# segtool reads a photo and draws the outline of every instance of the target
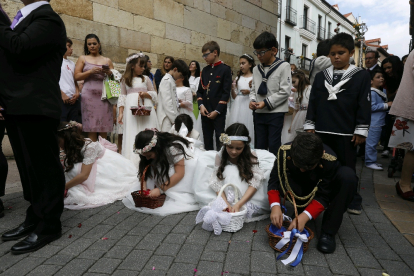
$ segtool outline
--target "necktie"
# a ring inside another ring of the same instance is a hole
[[[5,19],[6,17],[10,25],[11,23],[9,18],[3,9],[0,3],[0,13],[2,13],[5,17]]]
[[[11,25],[11,29],[15,29],[14,28],[19,21],[23,16],[20,10],[19,10],[14,18],[14,19]]]

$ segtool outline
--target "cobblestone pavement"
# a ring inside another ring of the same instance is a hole
[[[405,275],[414,275],[414,248],[383,214],[375,198],[372,171],[362,168],[360,163],[361,194],[364,199],[363,213],[359,217],[346,214],[337,239],[337,251],[333,254],[325,255],[316,250],[317,239],[312,240],[309,251],[304,255],[302,263],[295,268],[288,267],[275,260],[278,254],[269,247],[266,233],[264,229],[269,220],[244,225],[242,230],[233,234],[227,233],[217,236],[194,225],[196,212],[160,217],[138,213],[125,208],[121,202],[95,209],[80,211],[64,211],[63,216],[63,237],[35,253],[13,256],[9,251],[14,242],[0,242],[0,274],[5,275],[141,275],[210,275],[214,276],[227,275],[252,275],[256,276],[275,275],[370,275],[381,276],[383,271],[392,276]],[[7,210],[4,218],[0,220],[0,233],[17,225],[23,221],[27,203],[23,200],[21,192],[6,195],[4,199]],[[319,235],[321,219],[319,218],[308,225]]]

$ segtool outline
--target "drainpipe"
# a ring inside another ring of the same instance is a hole
[[[281,4],[280,10],[280,14],[279,21],[280,19],[279,26],[279,48],[278,50],[279,58],[281,58],[281,39],[282,23],[281,25],[282,20],[283,8],[282,1],[284,0],[280,0],[280,6]]]

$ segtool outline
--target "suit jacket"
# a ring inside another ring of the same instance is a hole
[[[32,12],[18,24],[13,31],[7,18],[0,12],[0,66],[1,70],[0,79],[0,104],[8,115],[40,115],[60,119],[62,102],[59,84],[61,70],[62,58],[66,51],[66,32],[64,24],[60,17],[53,10],[50,5],[43,5]]]
[[[157,112],[157,116],[160,128],[160,131],[168,132],[173,124],[178,114],[177,98],[176,91],[176,86],[175,81],[170,74],[166,73],[162,79],[159,88]]]
[[[202,70],[199,88],[198,86],[197,97],[198,105],[204,105],[208,112],[218,111],[221,114],[226,114],[227,110],[227,102],[229,101],[232,82],[231,72],[231,68],[227,65],[220,61],[213,65],[208,65]]]
[[[315,169],[309,171],[303,172],[293,164],[293,160],[290,156],[291,142],[280,147],[278,154],[277,159],[271,172],[268,184],[268,194],[269,204],[276,203],[280,203],[284,196],[284,192],[289,185],[294,193],[300,197],[308,196],[313,191],[316,186],[318,187],[313,199],[310,201],[305,210],[309,212],[314,219],[325,209],[329,206],[335,196],[332,193],[333,189],[333,185],[337,185],[334,181],[336,173],[340,166],[335,153],[328,146],[324,145],[325,152],[318,165]],[[308,199],[303,201],[296,199],[298,205],[306,204]]]

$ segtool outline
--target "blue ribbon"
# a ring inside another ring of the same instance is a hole
[[[278,255],[277,260],[278,260],[288,252],[293,245],[293,239],[297,233],[302,234],[306,234],[307,237],[309,237],[309,232],[308,232],[305,227],[303,231],[299,233],[299,229],[293,229],[291,232],[289,244],[286,250],[280,254]],[[283,226],[280,229],[275,226],[275,225],[271,224],[269,228],[270,232],[278,236],[283,237],[283,232],[285,232],[288,230]],[[303,257],[303,252],[304,244],[302,243],[300,250],[295,261],[289,265],[293,267],[294,267],[298,265],[301,261]],[[287,212],[286,207],[281,205],[282,209],[286,212]]]

